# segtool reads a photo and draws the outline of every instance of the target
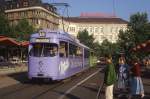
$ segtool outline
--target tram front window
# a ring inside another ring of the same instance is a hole
[[[53,43],[33,43],[31,46],[30,44],[31,48],[29,51],[29,55],[31,56],[38,57],[52,57],[57,55],[58,53],[58,45]]]

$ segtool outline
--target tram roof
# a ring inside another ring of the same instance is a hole
[[[48,29],[42,29],[44,30],[39,30],[39,32],[37,32],[31,35],[31,38],[39,38],[43,36],[40,36],[40,32],[41,34],[42,32],[46,34],[42,37],[47,38],[59,38],[71,41],[76,43],[81,46],[87,48],[88,49],[90,48],[81,43],[80,42],[79,40],[66,32],[62,31],[52,31]]]

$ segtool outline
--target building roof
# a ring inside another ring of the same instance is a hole
[[[9,46],[19,46],[20,45],[19,42],[18,42],[15,40],[14,39],[3,36],[0,36],[0,45]]]
[[[29,43],[29,41],[22,41],[24,42],[20,42],[20,46],[24,47],[28,47]]]
[[[114,17],[110,17],[112,18],[108,17],[104,18],[105,17],[71,17],[67,18],[63,18],[67,21],[79,23],[83,23],[83,22],[87,23],[85,22],[90,23],[88,22],[95,23],[112,23],[123,24],[127,24],[128,22],[127,21],[120,18]]]
[[[19,42],[12,38],[7,37],[5,36],[1,36],[0,34],[0,45],[7,46],[19,46],[26,47],[30,44],[29,43],[28,41]]]
[[[53,13],[57,14],[57,8],[54,6],[48,3],[43,3],[42,0],[0,0],[0,8],[1,10],[3,6],[5,9],[5,10],[9,10],[18,9],[32,7],[41,7]]]

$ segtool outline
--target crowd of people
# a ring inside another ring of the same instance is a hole
[[[104,83],[106,87],[105,88],[105,99],[113,99],[113,95],[114,85],[118,85],[116,86],[119,91],[119,94],[116,96],[120,99],[121,96],[124,95],[124,92],[128,92],[129,93],[127,98],[130,99],[132,99],[134,97],[140,97],[141,99],[144,98],[144,90],[143,83],[141,77],[141,64],[139,63],[139,59],[135,57],[132,59],[130,63],[127,63],[127,62],[124,56],[121,56],[118,61],[118,64],[116,65],[114,65],[112,61],[112,57],[109,55],[110,56],[106,56],[106,66],[105,70]]]

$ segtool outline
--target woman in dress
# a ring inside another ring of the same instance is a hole
[[[125,59],[126,58],[123,57],[119,58],[119,64],[118,77],[118,88],[120,93],[121,91],[121,94],[119,94],[119,98],[122,94],[122,92],[123,92],[127,89],[128,85],[128,79],[129,69],[127,68],[129,68],[125,61]]]
[[[141,76],[141,71],[140,66],[141,68],[140,64],[139,64],[137,59],[134,59],[133,63],[133,67],[131,69],[132,74],[131,83],[131,96],[128,98],[131,98],[133,96],[140,96],[142,99],[144,96],[144,90],[142,81]]]

